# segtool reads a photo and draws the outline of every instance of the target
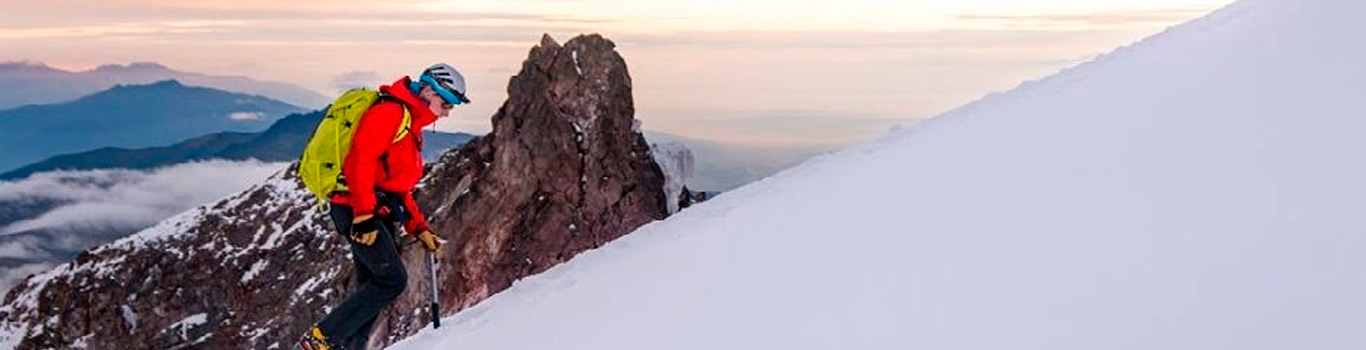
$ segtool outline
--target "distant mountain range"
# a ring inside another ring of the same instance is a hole
[[[0,170],[8,170],[55,155],[86,151],[102,147],[143,147],[163,145],[214,132],[260,132],[287,114],[303,112],[301,108],[282,102],[258,96],[227,92],[208,88],[186,86],[172,80],[146,85],[123,85],[69,102],[50,105],[32,105],[0,112],[0,151]]]
[[[151,169],[191,161],[212,159],[235,160],[255,159],[267,162],[284,162],[296,160],[300,155],[308,139],[323,116],[323,110],[308,113],[294,114],[279,120],[268,129],[260,133],[221,132],[196,137],[167,146],[132,149],[127,148],[107,147],[91,151],[57,156],[1,174],[0,180],[12,180],[26,177],[34,173],[57,170],[83,170],[121,168],[128,169]],[[424,131],[424,157],[430,161],[434,160],[447,150],[458,147],[474,138],[472,134]]]
[[[0,86],[6,86],[5,94],[0,94],[0,110],[29,105],[36,105],[66,102],[119,85],[144,84],[167,80],[177,80],[188,85],[208,87],[228,91],[264,96],[307,108],[321,108],[332,100],[302,86],[285,83],[260,81],[238,76],[218,76],[178,71],[156,63],[143,62],[126,65],[105,65],[88,71],[70,71],[54,68],[37,62],[0,62]]]

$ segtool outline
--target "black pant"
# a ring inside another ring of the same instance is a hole
[[[397,222],[391,218],[382,218],[378,238],[373,245],[367,246],[351,240],[349,236],[353,218],[353,209],[348,206],[333,204],[331,208],[330,215],[338,231],[350,245],[358,289],[340,305],[331,311],[318,325],[331,343],[349,350],[364,350],[378,315],[406,289],[407,275],[397,249]]]

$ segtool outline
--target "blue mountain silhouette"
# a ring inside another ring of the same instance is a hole
[[[123,85],[66,103],[50,105],[32,105],[0,112],[0,128],[6,135],[0,139],[0,170],[6,170],[61,154],[86,151],[106,147],[144,147],[164,145],[215,132],[259,132],[290,113],[304,112],[301,108],[268,98],[199,87],[186,86],[172,80],[146,85]]]

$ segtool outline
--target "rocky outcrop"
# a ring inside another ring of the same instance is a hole
[[[439,255],[443,314],[450,315],[510,286],[513,281],[543,270],[667,215],[663,175],[635,125],[630,79],[625,64],[610,41],[595,35],[576,38],[561,46],[547,36],[531,52],[520,73],[509,83],[509,99],[493,118],[494,131],[441,158],[421,185],[420,204],[430,212],[434,229],[451,241]],[[354,289],[345,244],[315,208],[290,169],[241,194],[177,216],[133,236],[80,254],[76,261],[27,280],[8,293],[0,310],[0,345],[16,344],[19,349],[76,348],[105,349],[281,349]],[[408,292],[387,311],[371,341],[375,349],[410,335],[428,323],[424,253],[412,245],[402,254],[411,276]]]
[[[508,84],[508,99],[493,118],[493,132],[444,157],[423,188],[421,201],[433,210],[431,224],[457,244],[441,252],[443,272],[441,288],[443,313],[454,313],[510,286],[517,279],[541,271],[623,235],[644,224],[666,217],[664,177],[642,135],[636,130],[630,78],[625,63],[609,40],[594,35],[576,38],[562,46],[546,35]],[[391,338],[403,336],[426,324],[426,320],[408,311],[428,305],[424,293],[407,293],[397,301],[375,338],[387,330]],[[422,259],[408,260],[409,271],[423,271]],[[414,274],[412,280],[422,280],[422,292],[426,290],[424,274]]]

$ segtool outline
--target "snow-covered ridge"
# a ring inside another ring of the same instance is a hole
[[[1107,69],[1111,66],[1118,65],[1123,69],[1124,63],[1133,60],[1134,52],[1149,55],[1160,55],[1168,41],[1188,39],[1192,36],[1202,36],[1211,31],[1228,31],[1223,25],[1256,9],[1264,0],[1241,0],[1192,21],[1171,27],[1159,33],[1142,39],[1132,44],[1122,46],[1077,65],[1065,68],[1057,73],[1038,79],[1028,80],[1009,90],[990,93],[977,100],[967,103],[917,125],[924,126],[932,125],[935,120],[952,119],[944,117],[974,113],[976,108],[1004,102],[997,102],[1004,99],[1025,100],[1036,94],[1049,94],[1052,88],[1066,86],[1085,79],[1096,72]],[[907,131],[915,127],[898,129],[893,131]]]
[[[154,339],[130,340],[142,344],[193,345],[208,341],[214,330],[223,331],[224,323],[237,324],[257,337],[279,331],[284,325],[269,326],[229,310],[233,307],[225,303],[213,309],[199,309],[222,293],[221,288],[257,290],[260,297],[270,297],[278,289],[286,288],[295,295],[273,306],[283,309],[319,307],[337,296],[329,282],[341,271],[336,268],[309,275],[316,281],[299,286],[287,279],[300,263],[288,261],[302,257],[300,244],[329,236],[322,226],[322,213],[314,207],[315,200],[295,179],[291,169],[285,169],[243,192],[177,215],[145,230],[84,253],[75,261],[32,277],[16,288],[13,300],[0,307],[0,344],[17,344],[21,338],[74,332],[70,328],[86,321],[56,316],[43,321],[28,319],[71,292],[128,295],[128,299],[111,306],[104,301],[95,301],[99,305],[62,305],[73,309],[112,308],[123,322],[117,326],[131,331],[141,328],[156,330]],[[345,250],[331,250],[314,253],[322,261],[343,258],[339,254]],[[174,295],[163,295],[162,285],[181,286]],[[338,242],[324,239],[319,241],[325,249]],[[97,333],[110,331],[96,328],[77,331]],[[81,292],[87,288],[100,288],[87,292]]]
[[[1365,167],[1356,161],[1366,147],[1358,96],[1366,76],[1366,50],[1354,43],[1366,41],[1366,2],[1342,0],[1247,0],[1057,75],[982,100],[915,127],[810,162],[685,211],[517,285],[392,349],[883,349],[1359,349],[1366,346],[1359,330],[1366,326],[1366,235]]]

